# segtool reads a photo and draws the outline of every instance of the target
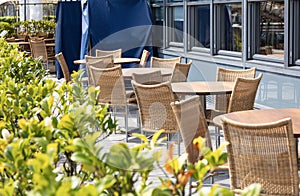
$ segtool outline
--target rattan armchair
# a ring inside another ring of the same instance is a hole
[[[114,66],[113,57],[112,55],[103,56],[101,57],[97,57],[85,55],[86,64],[86,68],[88,79],[88,84],[89,86],[93,86],[95,84],[92,78],[91,72],[89,68],[90,66],[91,65],[98,68],[107,68],[112,67]]]
[[[90,65],[90,69],[92,76],[93,80],[95,81],[95,85],[100,87],[100,92],[98,96],[98,104],[107,104],[109,105],[113,115],[120,115],[118,114],[124,115],[125,123],[126,139],[126,143],[128,140],[128,135],[129,129],[128,122],[129,110],[134,111],[138,114],[138,109],[136,105],[129,105],[126,97],[125,86],[121,67],[117,66],[109,68],[98,68]],[[139,128],[139,120],[137,117],[137,123]]]
[[[171,77],[171,83],[178,82],[186,82],[190,68],[192,64],[192,60],[190,60],[189,63],[186,64],[182,63],[176,63],[175,66],[174,70]]]
[[[194,163],[198,161],[200,155],[198,150],[194,146],[192,141],[200,136],[206,138],[207,146],[211,148],[211,141],[210,136],[208,131],[208,127],[206,122],[202,105],[199,96],[194,96],[179,102],[172,102],[171,105],[180,129],[181,136],[183,139],[184,147],[185,145],[185,150],[188,155],[188,160],[190,163]]]
[[[265,124],[245,124],[230,120],[225,117],[223,120],[223,128],[225,136],[225,140],[229,142],[227,149],[229,156],[230,180],[231,188],[234,192],[239,193],[246,187],[254,183],[259,183],[262,187],[261,193],[264,195],[282,195],[299,196],[299,182],[295,141],[293,134],[291,119],[289,118],[278,121]]]
[[[64,78],[67,83],[71,81],[71,79],[69,69],[64,57],[61,51],[60,53],[56,54],[55,57],[59,63],[63,73],[64,77]]]
[[[148,56],[149,58],[150,52],[144,49],[141,56],[140,60],[139,67],[143,67],[142,68],[146,67]]]
[[[133,88],[135,93],[139,109],[141,126],[142,133],[154,133],[161,129],[164,129],[164,133],[168,135],[168,141],[171,134],[177,134],[178,138],[178,154],[180,154],[180,139],[179,128],[176,121],[175,116],[173,112],[170,104],[174,101],[174,96],[170,84],[170,82],[166,82],[158,84],[152,85],[146,85],[140,84],[134,81],[132,81]]]

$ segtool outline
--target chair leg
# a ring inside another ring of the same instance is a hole
[[[128,142],[128,105],[126,105],[125,108],[125,126],[126,138],[126,142]]]
[[[178,136],[177,140],[178,138],[178,156],[180,156],[180,134],[179,132],[177,138]]]
[[[170,136],[171,135],[167,134],[167,149],[169,149]]]
[[[216,150],[220,145],[220,131],[218,126],[215,126],[215,142]]]

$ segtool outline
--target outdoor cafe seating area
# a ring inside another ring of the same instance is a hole
[[[24,23],[14,30],[27,36],[4,37],[9,30],[0,32],[1,51],[0,56],[0,91],[4,93],[0,98],[0,126],[1,130],[0,145],[0,195],[80,195],[211,195],[300,195],[299,185],[300,153],[298,141],[300,137],[300,108],[276,108],[258,107],[257,98],[262,97],[267,98],[268,83],[263,83],[268,73],[256,64],[246,63],[241,66],[229,66],[228,61],[223,64],[218,52],[205,53],[214,47],[202,48],[192,45],[187,35],[182,35],[182,44],[172,40],[155,43],[156,39],[153,30],[152,14],[147,1],[137,1],[126,7],[129,2],[114,1],[110,2],[114,10],[105,9],[102,1],[92,0],[88,1],[57,1],[56,19],[51,22],[55,35],[48,37],[41,32],[29,35],[29,26],[25,28]],[[163,32],[162,39],[181,38],[175,27],[177,33]],[[164,0],[153,7],[163,4],[176,8],[182,3]],[[190,6],[195,13],[199,2],[184,1],[184,9]],[[202,31],[188,23],[184,23],[184,30],[193,31]],[[203,57],[203,63],[212,56],[213,66],[207,67],[198,60]],[[171,18],[176,15],[173,9],[164,14]],[[127,14],[115,14],[126,8]],[[184,18],[190,17],[190,13],[184,12]],[[162,52],[167,42],[169,49]],[[247,47],[241,44],[242,52]],[[196,56],[204,50],[203,56]]]
[[[104,106],[108,105],[108,112],[118,121],[121,132],[115,135],[119,141],[129,143],[137,141],[134,133],[140,133],[150,139],[157,131],[162,130],[167,139],[163,146],[168,149],[171,143],[175,143],[177,147],[176,155],[187,153],[189,163],[195,163],[202,158],[192,142],[200,136],[206,139],[206,146],[215,150],[224,142],[229,142],[225,149],[229,154],[228,163],[220,167],[215,168],[218,180],[218,170],[222,171],[231,182],[224,185],[229,186],[234,192],[239,193],[246,187],[254,183],[262,183],[262,191],[267,194],[294,195],[298,192],[298,146],[300,109],[272,109],[258,110],[254,108],[255,101],[260,82],[263,77],[263,73],[257,73],[255,67],[247,69],[229,69],[218,67],[215,81],[188,81],[189,73],[194,61],[183,62],[182,57],[163,58],[155,57],[144,48],[139,58],[133,57],[122,57],[122,48],[112,50],[95,50],[95,55],[85,55],[83,59],[73,60],[74,65],[80,65],[84,72],[83,83],[85,87],[99,87],[100,91],[97,99],[97,103]],[[72,83],[71,71],[63,53],[61,52],[53,56],[53,49],[49,51],[49,47],[56,46],[49,39],[33,38],[27,42],[14,40],[8,44],[17,44],[21,50],[35,58],[41,57],[45,69],[49,69],[49,61],[57,60],[64,77],[58,81]],[[122,68],[124,64],[132,63],[134,66],[127,68]]]
[[[256,73],[256,68],[241,70],[231,70],[223,68],[218,68],[215,81],[197,81],[191,82],[187,80],[192,61],[183,64],[180,57],[166,59],[155,57],[144,57],[145,49],[140,59],[149,58],[149,66],[141,65],[139,59],[132,58],[122,59],[121,54],[116,55],[112,50],[110,54],[105,53],[103,57],[99,52],[96,56],[87,56],[79,63],[85,63],[87,72],[87,86],[99,86],[101,90],[98,98],[99,104],[109,104],[112,114],[118,116],[123,108],[121,113],[124,117],[124,127],[124,141],[129,142],[135,138],[131,135],[132,131],[150,136],[162,128],[168,139],[166,147],[172,142],[176,143],[178,148],[177,154],[188,153],[189,162],[195,162],[200,158],[199,153],[193,146],[193,139],[200,136],[206,139],[207,145],[214,150],[220,145],[220,141],[228,141],[229,161],[222,169],[229,171],[230,181],[230,186],[238,193],[249,184],[257,182],[263,184],[263,192],[270,194],[293,194],[298,191],[298,164],[297,146],[299,109],[283,110],[254,110],[254,105],[257,92],[263,74]],[[138,63],[134,68],[121,68],[120,64],[131,62]],[[133,129],[129,119],[129,113],[134,113],[136,125]],[[65,80],[70,81],[69,71],[64,71]],[[214,96],[213,103],[207,103],[207,96]],[[57,55],[61,67],[65,66],[64,60]],[[183,150],[179,144],[183,145]]]

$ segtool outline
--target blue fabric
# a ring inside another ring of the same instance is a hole
[[[147,0],[88,0],[89,14],[89,31],[93,56],[96,49],[107,50],[113,50],[122,48],[122,57],[133,57],[140,58],[143,49],[146,49],[152,53],[152,27],[151,12]],[[136,66],[134,64],[122,64],[123,68]]]
[[[56,17],[57,22],[56,27],[55,54],[62,52],[68,65],[70,73],[78,70],[79,66],[73,63],[74,60],[80,59],[81,37],[81,5],[80,1],[75,1],[63,2],[59,1],[57,6]],[[63,74],[58,62],[56,62],[57,78],[62,78]]]
[[[82,17],[82,31],[81,42],[80,59],[84,59],[85,55],[88,54],[88,41],[89,37],[88,30],[89,24],[88,7],[87,3],[88,4],[87,0],[83,0],[81,1]],[[85,70],[86,69],[86,65],[81,63],[80,68],[81,69]],[[86,72],[85,71],[84,76],[87,76]]]

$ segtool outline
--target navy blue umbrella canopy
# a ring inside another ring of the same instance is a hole
[[[152,43],[151,34],[152,30],[151,25],[152,25],[151,14],[147,0],[88,0],[89,12],[89,31],[92,49],[94,54],[95,49],[112,50],[122,48],[122,57],[140,57],[144,48],[152,52]],[[123,65],[123,67],[130,67],[135,65],[129,64],[127,65]]]
[[[80,1],[71,1],[65,2],[58,2],[56,14],[57,25],[56,23],[55,53],[57,54],[60,52],[62,52],[68,65],[70,73],[78,70],[79,66],[73,63],[74,60],[80,59],[81,39],[81,10],[81,5]],[[63,78],[63,73],[57,61],[56,66],[57,74],[57,78]]]
[[[77,59],[83,59],[85,54],[88,54],[88,47],[91,46],[93,56],[96,49],[109,50],[113,50],[121,48],[123,57],[140,57],[143,49],[146,49],[152,53],[152,24],[150,8],[146,0],[84,0],[80,1],[64,1],[58,3],[57,12],[56,46],[55,50],[56,54],[62,51],[71,72],[78,69],[80,67],[72,62]],[[57,63],[57,77],[59,78],[63,77],[62,71]],[[134,64],[126,64],[122,67],[128,67],[135,66]],[[85,69],[84,65],[82,68]]]

